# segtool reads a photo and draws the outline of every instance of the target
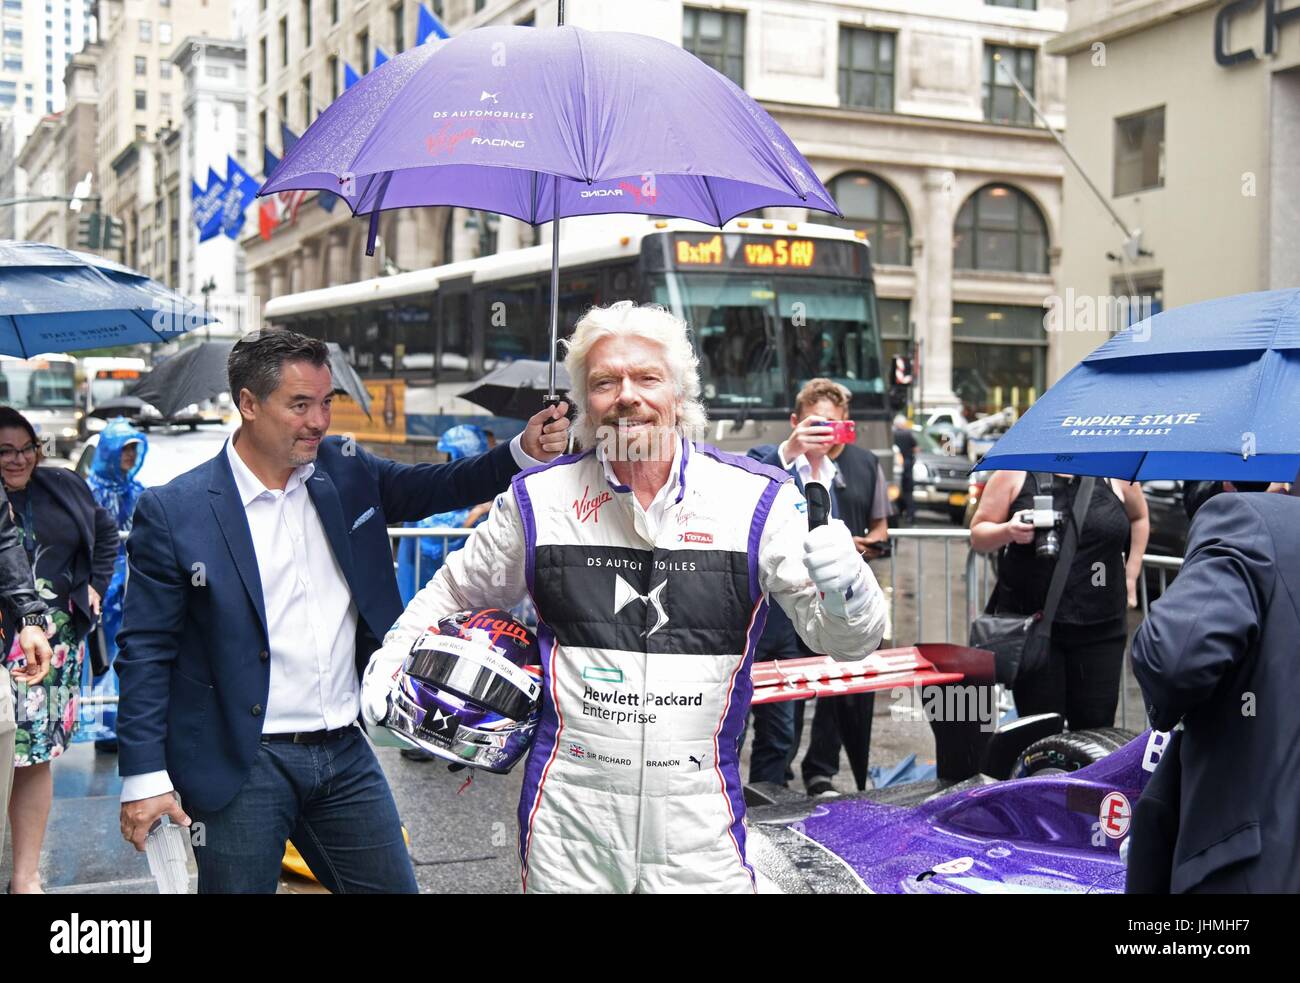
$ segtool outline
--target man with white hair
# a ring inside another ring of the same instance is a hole
[[[518,475],[470,539],[413,600],[367,668],[363,705],[369,720],[383,722],[394,677],[421,631],[444,616],[475,606],[509,607],[527,592],[537,604],[544,690],[541,721],[528,757],[519,809],[521,869],[525,891],[616,892],[679,890],[753,891],[755,878],[746,858],[738,748],[752,693],[749,670],[770,602],[774,598],[812,649],[843,659],[860,659],[876,647],[884,631],[884,598],[844,524],[835,522],[809,533],[803,499],[785,473],[690,440],[705,424],[696,358],[684,323],[662,308],[625,302],[587,312],[566,344],[572,401],[580,410],[574,429],[585,451]]]

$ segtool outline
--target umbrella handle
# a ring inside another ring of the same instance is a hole
[[[569,401],[567,396],[552,393],[543,397],[543,408],[552,407],[556,407],[562,402],[568,403],[567,413],[564,415],[572,422],[576,417],[576,407],[573,403]]]

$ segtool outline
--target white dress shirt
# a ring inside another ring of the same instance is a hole
[[[643,509],[635,493],[630,495],[634,514],[634,524],[638,532],[649,542],[655,542],[666,511],[676,500],[680,488],[683,448],[683,440],[678,433],[674,441],[675,451],[668,479],[655,496],[648,508]],[[607,481],[613,488],[628,489],[618,480],[602,445],[597,448],[597,455],[603,466]]]
[[[238,432],[226,443],[225,451],[248,523],[256,558],[270,637],[270,688],[263,721],[263,734],[333,729],[347,725],[358,718],[360,689],[354,661],[358,612],[306,487],[316,469],[313,463],[294,469],[283,490],[269,489],[251,472],[234,447]],[[123,778],[122,803],[171,792],[174,787],[165,769]],[[521,470],[543,464],[523,451],[520,434],[510,442],[512,457]]]
[[[811,463],[805,455],[800,455],[792,461],[787,458],[786,452],[787,442],[782,442],[778,447],[778,456],[784,468],[788,469],[794,466],[802,483],[806,483],[811,480],[823,484],[827,489],[831,488],[838,471],[836,464],[829,456],[823,456],[818,474],[814,475]]]

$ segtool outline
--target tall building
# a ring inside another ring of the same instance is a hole
[[[1065,124],[1065,64],[1043,47],[1066,27],[1066,0],[750,0],[620,3],[568,0],[565,22],[587,29],[640,32],[678,43],[739,83],[766,108],[800,148],[846,214],[843,220],[802,209],[770,209],[770,218],[840,224],[867,231],[872,246],[886,354],[916,349],[921,359],[920,399],[928,406],[963,404],[978,413],[1013,403],[1024,410],[1048,384],[1051,340],[1043,326],[1044,302],[1053,294],[1060,254],[1063,154],[1006,74],[1013,71],[1056,129]],[[386,212],[379,223],[382,248],[373,259],[363,258],[366,223],[323,211],[308,199],[294,225],[245,242],[254,291],[260,299],[474,255],[531,242],[527,225],[443,208]],[[298,132],[341,91],[344,63],[364,73],[378,44],[389,55],[411,44],[416,3],[367,4],[351,17],[342,3],[301,0],[261,0],[249,59],[258,139],[278,149],[281,121]],[[555,0],[449,0],[434,7],[454,35],[488,24],[555,24]]]
[[[63,112],[44,117],[28,137],[16,160],[17,165],[27,177],[27,195],[34,196],[71,197],[87,174],[91,175],[90,194],[95,195],[100,191],[94,178],[98,96],[95,80],[95,59],[86,49],[68,61],[60,83],[67,94]],[[73,211],[67,202],[55,200],[26,205],[24,238],[78,249],[78,222],[98,206],[88,200],[80,211]]]
[[[140,225],[133,209],[138,207],[140,188],[119,183],[119,174],[137,175],[138,147],[154,141],[162,128],[175,129],[180,119],[184,81],[171,58],[182,36],[225,38],[231,33],[232,0],[98,0],[98,79],[102,98],[99,106],[98,169],[107,212],[128,224],[127,256],[135,259],[147,247],[140,242]]]
[[[1295,3],[1219,3],[1178,0],[1131,9],[1119,0],[1073,0],[1068,29],[1049,46],[1068,61],[1070,147],[1100,191],[1100,200],[1072,168],[1066,175],[1066,231],[1054,345],[1064,369],[1104,341],[1108,333],[1149,312],[1220,296],[1300,285],[1300,201],[1295,192],[1300,166],[1300,40]]]
[[[94,38],[94,24],[89,0],[1,0],[0,5],[0,124],[12,141],[12,151],[0,154],[0,198],[9,198],[30,193],[26,173],[16,167],[15,157],[42,119],[63,111],[65,102],[64,69],[73,56]],[[13,237],[27,234],[27,205],[0,208],[0,236]]]

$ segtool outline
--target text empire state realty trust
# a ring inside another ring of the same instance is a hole
[[[1060,426],[1071,428],[1071,436],[1161,436],[1169,434],[1175,426],[1192,425],[1198,421],[1201,412],[1190,413],[1129,415],[1064,416]]]

